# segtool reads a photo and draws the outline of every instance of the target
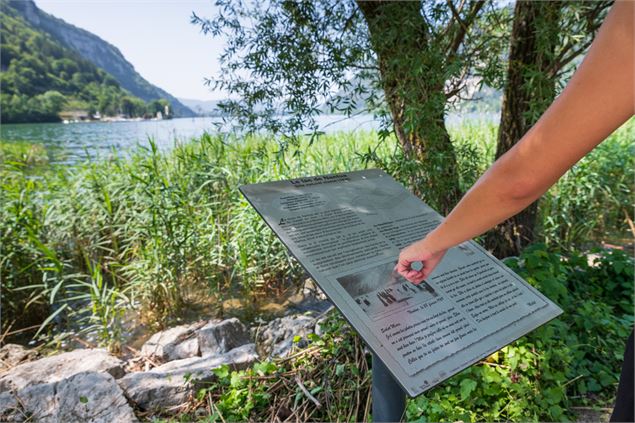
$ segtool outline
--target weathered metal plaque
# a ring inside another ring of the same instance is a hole
[[[242,186],[241,192],[298,260],[372,350],[377,354],[409,395],[416,396],[559,315],[562,310],[473,241],[451,248],[427,281],[415,286],[393,271],[400,249],[421,238],[439,224],[442,217],[383,171],[373,169],[339,174],[325,175]]]

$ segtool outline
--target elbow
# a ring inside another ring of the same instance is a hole
[[[531,175],[517,175],[509,178],[505,184],[505,188],[501,194],[501,200],[521,204],[528,204],[534,201],[542,195],[544,191],[543,186],[540,182],[538,177]]]
[[[541,196],[549,186],[551,177],[550,173],[541,166],[537,166],[535,162],[526,158],[527,154],[522,154],[517,144],[514,148],[497,160],[481,179],[482,187],[494,194],[490,198],[501,205],[512,209],[523,208],[530,204]]]
[[[531,160],[527,159],[527,154],[518,148],[522,141],[513,148],[496,162],[490,170],[490,178],[497,187],[498,200],[504,203],[518,205],[529,204],[542,195],[548,185],[546,179],[548,179],[546,172],[541,167],[537,167]]]

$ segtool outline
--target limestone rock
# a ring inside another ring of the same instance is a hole
[[[12,392],[8,391],[0,393],[0,421],[5,422],[18,422],[24,420],[23,414],[15,397]]]
[[[290,352],[293,346],[293,340],[295,336],[304,337],[313,331],[315,326],[316,318],[306,315],[292,315],[275,319],[269,322],[267,326],[260,330],[258,337],[259,348],[263,355],[284,357]]]
[[[187,401],[189,396],[195,393],[201,383],[211,381],[215,377],[212,370],[226,364],[235,369],[242,369],[247,367],[258,359],[254,344],[248,344],[233,349],[226,353],[214,356],[194,357],[172,361],[146,372],[130,373],[118,381],[128,398],[144,410],[157,412],[171,407],[180,405]]]
[[[323,314],[333,307],[331,302],[313,280],[309,278],[305,280],[304,285],[297,295],[289,299],[289,303],[285,315],[310,313],[319,314]]]
[[[311,278],[307,278],[304,283],[302,288],[302,292],[305,298],[309,298],[313,297],[317,301],[324,301],[328,300],[328,298],[317,284]]]
[[[201,324],[196,324],[192,325],[183,325],[175,327],[156,333],[142,346],[141,353],[146,356],[156,356],[165,361],[169,361],[193,357],[199,355],[199,345],[195,330],[201,326]]]
[[[12,390],[19,390],[26,387],[39,384],[57,382],[82,372],[107,372],[115,378],[122,377],[125,373],[123,369],[124,363],[103,349],[80,349],[21,364],[13,368],[0,377],[0,392]]]
[[[137,420],[122,391],[112,376],[108,373],[80,372],[60,381],[32,385],[14,392],[7,392],[0,395],[0,418],[10,421],[27,421],[35,421],[44,423],[65,422],[121,423],[136,422]]]
[[[206,356],[225,353],[233,349],[251,342],[249,331],[246,326],[242,324],[236,317],[222,321],[212,321],[207,324],[198,330],[198,342],[201,355]]]
[[[31,360],[37,356],[36,352],[28,349],[21,345],[15,344],[5,344],[0,350],[0,373],[14,367],[22,362]]]

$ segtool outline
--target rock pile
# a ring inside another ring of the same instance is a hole
[[[259,359],[254,345],[251,341],[248,329],[236,318],[221,321],[216,320],[175,327],[155,334],[142,346],[141,353],[151,358],[156,358],[168,362],[148,371],[130,373],[119,381],[127,396],[139,409],[156,413],[183,404],[204,382],[210,382],[214,376],[213,370],[226,364],[235,369],[243,369]]]
[[[126,372],[126,363],[102,349],[82,349],[38,359],[34,352],[17,345],[6,345],[0,349],[0,412],[0,421],[20,422],[25,421],[57,422],[64,421],[118,422],[124,423],[137,421],[133,409],[158,414],[177,409],[189,399],[204,384],[214,380],[214,369],[227,365],[234,369],[246,368],[259,359],[255,340],[263,357],[285,356],[291,351],[295,340],[304,339],[310,333],[315,332],[319,316],[299,314],[276,319],[263,326],[249,329],[237,319],[205,321],[171,328],[153,335],[142,347],[141,354],[147,361],[158,365],[144,370]]]
[[[18,365],[0,376],[0,421],[28,421],[49,422],[72,421],[117,422],[129,422],[136,421],[132,408],[129,406],[122,390],[117,384],[116,379],[123,376],[123,362],[102,349],[85,349],[65,353]],[[4,346],[3,350],[14,347]]]
[[[203,357],[192,357],[172,361],[145,372],[136,372],[130,373],[121,379],[119,383],[126,395],[139,409],[156,413],[178,406],[186,402],[190,395],[194,394],[198,388],[207,382],[211,382],[214,378],[213,370],[226,364],[235,369],[244,369],[259,359],[253,343],[235,348],[225,353]]]
[[[306,343],[306,336],[310,333],[315,333],[316,318],[308,315],[291,315],[273,320],[256,333],[259,352],[266,357],[286,357],[292,349],[295,336],[299,337],[302,344]]]

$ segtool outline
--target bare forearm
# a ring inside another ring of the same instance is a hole
[[[509,175],[506,169],[511,164],[499,161],[483,175],[439,226],[426,237],[426,243],[434,251],[444,250],[480,235],[501,222],[521,211],[538,198],[542,193],[537,191],[532,195],[526,195],[521,181],[515,183],[509,179]]]

